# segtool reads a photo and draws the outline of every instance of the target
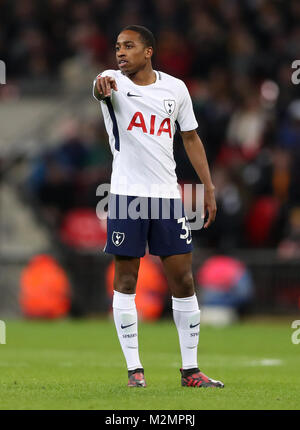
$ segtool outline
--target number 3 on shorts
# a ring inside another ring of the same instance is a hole
[[[182,223],[182,228],[185,232],[184,234],[180,234],[180,239],[186,239],[186,243],[189,244],[190,244],[192,240],[190,226],[188,225],[187,227],[186,222],[187,221],[188,221],[186,217],[182,217],[177,220],[177,223]]]

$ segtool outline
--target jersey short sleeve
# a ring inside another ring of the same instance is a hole
[[[180,101],[177,118],[178,123],[181,131],[188,131],[195,130],[198,126],[193,109],[192,101],[188,90],[186,86],[183,81],[180,81]]]

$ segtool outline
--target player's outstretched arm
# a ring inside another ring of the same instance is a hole
[[[94,87],[94,95],[98,100],[102,100],[106,98],[111,96],[111,91],[112,89],[116,91],[118,90],[116,82],[114,78],[109,76],[100,76],[96,78],[96,81]]]
[[[208,219],[204,225],[204,229],[210,226],[215,219],[217,210],[215,196],[214,192],[215,188],[212,182],[208,164],[206,155],[204,147],[195,129],[191,131],[185,131],[180,133],[182,137],[185,149],[190,161],[194,168],[199,178],[204,186],[204,207],[205,215],[208,211]]]

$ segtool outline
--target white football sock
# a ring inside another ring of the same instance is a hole
[[[172,297],[172,304],[174,321],[178,331],[182,362],[182,369],[189,369],[198,367],[197,354],[197,349],[199,337],[200,325],[200,312],[196,295],[184,298],[178,298]]]
[[[133,370],[137,368],[142,368],[142,366],[139,358],[138,343],[138,321],[135,300],[135,294],[124,294],[114,290],[113,305],[112,303],[114,320],[121,346],[127,363],[128,370]]]

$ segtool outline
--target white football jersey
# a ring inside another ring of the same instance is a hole
[[[165,73],[156,71],[156,81],[152,84],[144,86],[138,85],[133,82],[119,70],[107,70],[97,76],[109,76],[115,78],[118,90],[111,90],[111,97],[100,102],[106,128],[113,157],[111,184],[111,193],[118,194],[149,197],[180,198],[180,191],[175,170],[176,165],[173,152],[173,140],[176,129],[179,125],[181,131],[195,130],[198,126],[193,110],[191,98],[184,82]]]

